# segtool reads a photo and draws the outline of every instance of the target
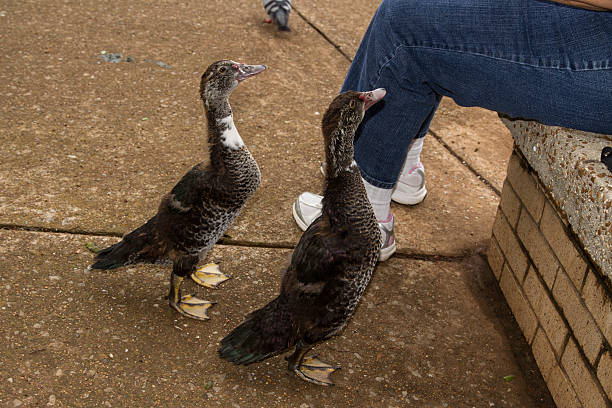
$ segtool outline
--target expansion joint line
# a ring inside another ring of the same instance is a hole
[[[341,54],[345,58],[350,62],[352,62],[352,58],[343,51],[342,48],[331,39],[319,28],[313,23],[303,14],[297,9],[293,5],[292,10],[303,20],[319,34]]]
[[[79,235],[87,237],[121,238],[123,234],[116,232],[90,231],[71,229],[65,229],[48,227],[28,226],[4,223],[6,224],[0,224],[0,230],[30,232],[54,234]],[[224,235],[216,244],[220,246],[233,246],[253,248],[274,249],[286,249],[291,250],[295,249],[295,244],[291,242],[265,242],[259,241],[237,240]],[[416,251],[410,251],[408,252],[398,252],[393,256],[398,259],[406,259],[427,261],[434,262],[438,261],[445,262],[461,262],[469,256],[468,254],[448,255],[420,253]]]
[[[483,176],[475,169],[460,155],[456,152],[438,135],[430,129],[428,132],[430,134],[452,155],[463,165],[471,172],[487,187],[499,197],[501,197],[501,192],[488,180]]]

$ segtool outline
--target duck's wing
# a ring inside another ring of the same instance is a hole
[[[188,172],[183,176],[170,192],[163,197],[160,203],[156,217],[156,224],[157,236],[160,241],[164,241],[168,244],[174,243],[179,244],[180,247],[187,248],[192,246],[194,238],[190,227],[201,223],[200,212],[195,208],[202,205],[202,196],[205,194],[206,186],[210,184],[211,175],[202,165],[196,165]]]
[[[193,207],[202,201],[202,193],[206,186],[211,184],[212,176],[210,172],[200,163],[194,167],[184,175],[168,194],[163,198],[159,209],[160,213],[166,212],[175,213],[184,213],[190,211]]]
[[[294,251],[289,269],[294,273],[297,281],[302,284],[315,284],[318,282],[324,282],[334,277],[343,270],[342,265],[348,258],[350,250],[350,246],[347,242],[347,238],[348,232],[341,230],[331,230],[329,224],[325,218],[322,217],[314,221],[309,228],[305,231]]]
[[[188,243],[189,236],[185,237],[187,228],[194,220],[191,210],[201,198],[202,192],[211,177],[209,172],[202,164],[198,164],[185,174],[174,187],[171,192],[163,197],[159,206],[157,214],[146,223],[128,234],[119,242],[99,252],[96,257],[96,262],[92,265],[92,269],[108,269],[115,268],[132,263],[145,262],[154,262],[165,259],[170,243],[178,242]]]

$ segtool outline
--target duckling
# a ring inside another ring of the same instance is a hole
[[[303,234],[292,255],[289,266],[283,271],[279,296],[264,307],[248,315],[245,321],[223,339],[219,351],[221,357],[237,364],[248,364],[260,361],[295,347],[294,353],[288,359],[288,369],[304,380],[319,385],[334,385],[330,375],[338,368],[313,357],[306,357],[307,352],[317,344],[327,340],[341,331],[353,313],[371,277],[378,259],[381,246],[381,234],[363,184],[360,172],[353,158],[353,140],[355,132],[363,117],[365,110],[384,97],[385,90],[381,88],[366,92],[348,91],[336,97],[323,117],[322,128],[326,149],[326,184],[322,206],[322,213]]]
[[[203,101],[208,124],[208,143],[209,157],[189,170],[169,193],[162,198],[157,213],[143,225],[123,237],[121,241],[98,252],[90,269],[112,269],[132,264],[145,263],[172,263],[169,299],[170,306],[183,315],[200,320],[208,319],[207,311],[213,303],[191,295],[181,296],[181,285],[187,276],[200,285],[214,289],[231,276],[220,272],[217,264],[208,264],[196,269],[197,265],[232,223],[247,201],[255,192],[260,182],[260,172],[257,164],[242,140],[235,126],[229,101],[230,93],[243,81],[265,70],[265,65],[248,65],[228,60],[221,60],[210,65],[201,77],[200,96]]]

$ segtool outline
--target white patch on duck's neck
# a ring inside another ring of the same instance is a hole
[[[232,114],[228,116],[217,120],[217,125],[225,128],[222,132],[220,139],[221,142],[224,146],[234,150],[239,150],[245,145],[239,134],[234,124],[233,118]]]
[[[345,168],[346,171],[351,172],[355,169],[359,169],[358,168],[357,164],[355,160],[353,160],[350,165]]]

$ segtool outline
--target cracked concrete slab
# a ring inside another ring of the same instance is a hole
[[[335,46],[339,47],[342,52],[352,59],[356,52],[371,19],[375,13],[381,1],[365,0],[339,0],[334,2],[333,9],[337,11],[333,13],[328,3],[318,0],[313,1],[294,2],[294,7],[312,24],[322,31]],[[350,14],[350,18],[347,18],[347,14]]]
[[[91,231],[121,235],[142,224],[155,213],[160,199],[189,168],[202,159],[205,128],[198,92],[199,76],[209,61],[224,57],[269,65],[267,71],[241,85],[231,97],[238,128],[262,170],[262,185],[227,234],[232,239],[274,243],[293,243],[300,237],[289,210],[295,198],[303,191],[321,192],[319,165],[324,155],[320,127],[321,115],[339,88],[349,63],[296,15],[293,32],[283,36],[259,20],[260,10],[240,1],[231,24],[218,26],[220,36],[207,37],[206,7],[188,2],[180,12],[190,16],[181,20],[169,5],[146,9],[142,3],[121,4],[113,11],[100,3],[83,4],[87,16],[66,4],[56,5],[57,20],[30,24],[26,18],[35,13],[33,3],[26,3],[20,8],[8,9],[0,36],[7,41],[4,52],[16,62],[0,67],[0,82],[6,84],[5,93],[8,103],[1,107],[0,134],[5,141],[6,159],[0,165],[0,223],[75,231]],[[406,246],[417,251],[453,253],[479,244],[488,238],[496,200],[479,185],[479,181],[434,143],[428,145],[424,154],[431,193],[421,210],[397,208],[400,251]],[[102,51],[120,50],[125,59],[131,55],[135,62],[107,63],[96,57]],[[465,231],[470,241],[458,243],[452,231]],[[145,57],[169,63],[172,70],[144,61]],[[102,32],[89,23],[95,17],[104,21]],[[46,42],[36,43],[40,33],[48,33]],[[131,33],[128,40],[116,32]],[[487,205],[481,197],[493,198]],[[417,214],[413,221],[407,214]]]
[[[218,246],[208,255],[234,277],[215,291],[187,288],[218,304],[211,310],[212,321],[202,323],[185,319],[167,306],[168,267],[137,266],[111,272],[85,271],[93,256],[84,246],[91,241],[102,247],[118,238],[0,230],[0,308],[6,352],[0,352],[0,406],[300,406],[466,406],[553,407],[521,335],[481,258],[465,258],[486,244],[498,198],[432,137],[427,138],[423,159],[427,169],[429,196],[419,207],[394,206],[400,254],[379,267],[355,317],[340,337],[316,348],[321,357],[344,367],[335,376],[338,386],[328,390],[306,384],[287,374],[282,356],[251,367],[235,367],[216,358],[219,339],[242,320],[244,314],[272,299],[277,291],[280,272],[291,251],[269,247],[294,244],[301,235],[288,210],[296,196],[304,190],[320,191],[322,180],[319,170],[323,150],[319,127],[322,113],[340,87],[350,62],[296,14],[292,16],[293,31],[287,34],[261,22],[266,15],[260,3],[241,0],[229,2],[95,2],[87,0],[79,3],[27,1],[0,6],[0,38],[7,63],[0,65],[0,92],[5,102],[0,108],[0,132],[5,154],[0,164],[0,223],[26,228],[37,227],[115,235],[127,232],[153,215],[160,198],[201,156],[205,126],[198,94],[199,76],[210,62],[223,58],[268,65],[268,71],[238,87],[231,99],[238,129],[261,167],[263,184],[227,234],[232,239],[260,244],[269,248]],[[356,48],[377,3],[361,1],[335,5],[328,17],[343,20],[328,35]],[[433,122],[450,148],[475,150],[480,132],[486,133],[486,118],[472,137],[468,126],[476,121],[444,102],[438,117],[450,116],[451,123]],[[453,256],[456,262],[411,261],[410,256]],[[321,21],[320,9],[298,3],[310,22]],[[497,156],[482,165],[500,178]],[[121,54],[120,63],[105,62],[101,55]],[[454,144],[445,139],[447,133],[458,141]],[[492,153],[480,147],[482,157]]]
[[[480,175],[500,192],[502,191],[509,159],[513,146],[513,139],[508,130],[499,118],[496,112],[476,107],[461,107],[457,105],[449,98],[443,98],[441,103],[432,122],[430,129],[448,145],[455,153],[461,157]]]
[[[400,252],[451,255],[461,253],[472,252],[477,248],[487,248],[499,198],[470,172],[431,136],[427,136],[424,143],[422,158],[426,173],[428,194],[422,203],[413,207],[392,203],[391,209],[396,217],[396,230],[397,244]]]
[[[142,265],[111,271],[86,271],[93,255],[84,247],[92,239],[100,245],[109,244],[117,239],[73,235],[0,230],[0,247],[4,255],[0,260],[0,314],[5,352],[0,353],[0,405],[5,406],[126,406],[237,406],[242,407],[287,406],[319,407],[406,406],[466,407],[477,406],[516,407],[553,407],[517,327],[505,313],[485,262],[478,256],[460,263],[417,261],[395,258],[379,266],[353,319],[341,335],[315,349],[321,358],[343,366],[334,376],[337,386],[329,389],[306,383],[287,373],[282,355],[247,367],[238,367],[217,358],[218,341],[242,320],[245,314],[273,299],[278,289],[280,274],[290,250],[217,246],[208,257],[234,276],[216,291],[190,287],[202,297],[218,302],[212,310],[210,322],[198,322],[182,317],[167,306],[169,267]],[[503,377],[515,376],[509,383]]]
[[[308,165],[314,167],[321,141],[318,136],[320,115],[334,95],[348,65],[342,57],[300,19],[296,19],[294,32],[284,36],[261,22],[263,7],[245,1],[235,2],[230,9],[219,8],[217,3],[187,2],[176,8],[174,4],[160,4],[152,8],[148,2],[102,4],[89,1],[76,8],[64,3],[39,5],[33,2],[7,7],[0,33],[4,46],[3,52],[12,63],[0,66],[0,81],[6,103],[0,109],[0,137],[5,140],[6,158],[0,165],[0,222],[75,230],[102,231],[120,234],[140,225],[156,209],[160,199],[186,171],[201,160],[205,125],[198,93],[200,75],[210,62],[222,58],[269,65],[266,72],[240,86],[231,97],[238,129],[260,164],[264,178],[256,204],[261,208],[268,208],[256,222],[270,222],[269,213],[278,214],[278,198],[290,203],[296,194],[286,189]],[[134,62],[104,63],[96,56],[102,51],[117,51],[134,58]],[[174,68],[166,69],[145,61],[148,57],[170,64]],[[216,24],[211,36],[211,13],[226,24]],[[281,239],[296,238],[297,231],[290,231]],[[44,19],[47,14],[57,18]]]

